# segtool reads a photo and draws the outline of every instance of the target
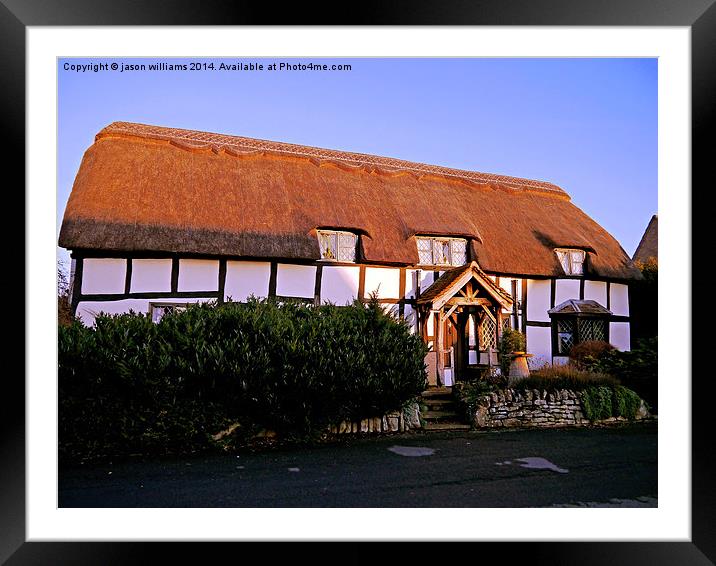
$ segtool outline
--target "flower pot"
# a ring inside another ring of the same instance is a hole
[[[508,384],[511,385],[529,376],[530,373],[527,360],[534,355],[523,352],[513,352],[511,355],[511,359],[508,376]]]

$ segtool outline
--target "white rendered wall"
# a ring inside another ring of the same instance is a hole
[[[424,292],[429,286],[433,284],[433,272],[425,270],[406,270],[406,298],[416,298],[416,273],[419,273],[419,284],[421,292]]]
[[[369,268],[365,269],[365,280],[364,297],[368,298],[372,292],[376,292],[379,298],[389,298],[396,299],[400,297],[399,283],[400,277],[400,270],[392,268]]]
[[[115,301],[83,301],[78,304],[76,313],[85,325],[90,326],[92,325],[97,314],[101,312],[108,314],[118,314],[129,313],[131,310],[137,313],[145,314],[149,313],[149,302],[164,303],[190,303],[211,301],[216,299],[210,297],[202,298],[175,298],[140,299],[127,299]]]
[[[627,322],[610,322],[609,333],[610,333],[609,340],[610,344],[611,344],[620,350],[626,351],[630,350],[630,324]]]
[[[554,356],[553,359],[552,365],[557,366],[562,365],[566,365],[570,360],[569,356]]]
[[[614,315],[623,316],[629,316],[628,286],[623,284],[611,283],[610,288],[610,310]]]
[[[584,296],[584,300],[594,300],[606,308],[607,300],[606,282],[598,281],[585,281]]]
[[[408,324],[410,328],[410,332],[414,335],[417,331],[417,317],[416,312],[411,305],[407,304],[404,307],[404,319]]]
[[[509,277],[500,277],[499,283],[500,287],[504,290],[512,297],[512,284],[513,278]],[[516,289],[516,296],[513,296],[513,301],[517,301],[521,300],[521,279],[513,279],[517,282]],[[503,308],[503,313],[512,313],[512,308]]]
[[[236,302],[245,302],[249,296],[253,295],[258,298],[264,298],[268,297],[268,292],[271,268],[269,262],[227,261],[227,269],[225,285],[225,299],[230,299]]]
[[[178,291],[182,292],[201,291],[218,291],[219,260],[179,259]]]
[[[126,259],[94,258],[84,258],[83,263],[82,283],[81,290],[82,294],[123,294],[125,289],[126,267]]]
[[[313,298],[315,293],[315,287],[316,267],[304,265],[278,264],[277,275],[277,285],[276,292],[277,296],[303,298]]]
[[[539,368],[546,364],[551,364],[551,327],[540,327],[528,326],[526,330],[527,349],[528,353],[534,354],[533,358],[528,358],[528,363],[530,368]]]
[[[527,288],[527,321],[541,321],[546,322],[550,320],[547,312],[550,308],[550,301],[551,285],[550,280],[526,280]]]
[[[557,279],[555,286],[555,300],[554,302],[555,306],[560,304],[565,301],[571,299],[575,299],[579,300],[580,294],[580,281],[575,279]]]
[[[172,259],[133,259],[130,288],[130,292],[134,293],[147,292],[171,292]]]
[[[358,296],[360,269],[358,266],[332,266],[324,265],[321,280],[321,302],[330,302],[340,306],[352,303]]]

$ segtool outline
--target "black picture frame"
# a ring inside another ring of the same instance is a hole
[[[299,3],[276,6],[264,3],[176,0],[139,3],[131,0],[0,0],[0,115],[6,146],[4,153],[5,170],[17,173],[15,184],[5,188],[20,201],[16,210],[24,210],[25,149],[25,33],[28,26],[126,25],[252,25],[271,24],[470,25],[685,26],[691,28],[692,68],[692,186],[706,185],[707,173],[713,165],[711,124],[716,104],[716,7],[713,0],[604,0],[599,3],[573,0],[519,0],[375,2],[360,2],[360,9],[348,3],[323,7]],[[710,422],[712,376],[707,372],[692,382],[692,534],[689,542],[508,542],[482,543],[486,548],[463,547],[468,554],[477,551],[484,561],[494,551],[505,563],[560,564],[653,564],[709,564],[716,560],[716,488],[716,471]],[[6,373],[3,385],[0,449],[0,562],[11,564],[112,564],[145,563],[151,560],[212,563],[233,543],[208,544],[204,543],[70,542],[25,542],[25,390],[18,371]],[[261,545],[262,560],[272,562],[276,554],[290,554],[293,561],[307,558],[314,562],[323,557],[364,564],[374,560],[432,560],[431,553],[443,560],[456,560],[453,549],[449,555],[438,545],[400,550],[381,544],[352,542],[338,547],[327,545],[318,550],[306,544]],[[15,298],[21,293],[26,302],[24,269],[14,268],[11,288]],[[25,265],[24,248],[14,243],[6,252],[6,261],[13,266]],[[685,376],[668,376],[684,387],[692,371],[685,365]],[[693,333],[698,350],[705,338]],[[704,240],[694,235],[694,246],[703,246]]]

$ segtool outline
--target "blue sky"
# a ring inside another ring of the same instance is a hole
[[[77,72],[64,69],[64,63],[190,63],[184,59],[59,59],[58,64],[58,230],[80,161],[96,132],[113,121],[129,121],[223,133],[374,154],[471,170],[546,180],[565,188],[577,205],[617,238],[628,254],[632,255],[652,214],[657,212],[657,59],[450,59],[430,58],[408,59],[191,59],[207,63],[260,62],[266,67],[273,62],[351,64],[351,71],[199,71]],[[58,257],[68,258],[63,249]]]

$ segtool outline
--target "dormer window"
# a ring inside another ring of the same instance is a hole
[[[565,249],[557,248],[555,252],[559,260],[565,274],[570,275],[582,275],[584,272],[585,251],[578,249]]]
[[[467,263],[467,243],[466,239],[460,238],[434,237],[416,237],[420,265],[451,266],[460,266]]]
[[[357,235],[350,232],[340,231],[318,230],[317,232],[322,260],[342,262],[355,262],[357,243]]]

